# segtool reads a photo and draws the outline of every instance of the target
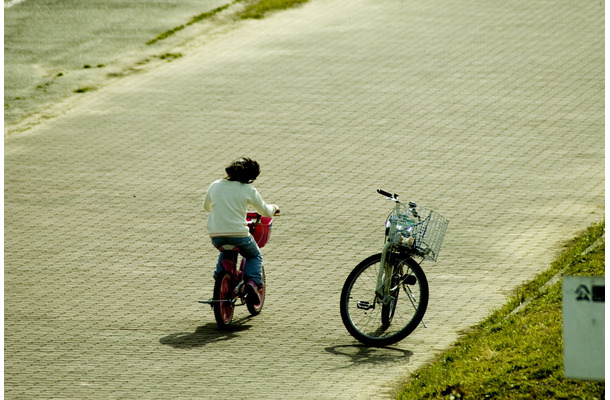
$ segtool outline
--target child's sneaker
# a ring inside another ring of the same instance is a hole
[[[254,306],[258,306],[261,302],[261,300],[259,292],[258,285],[252,281],[251,280],[246,283],[245,289],[246,293],[246,301],[250,304]]]

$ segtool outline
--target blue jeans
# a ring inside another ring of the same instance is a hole
[[[262,263],[263,261],[261,252],[254,238],[251,235],[247,237],[215,237],[211,239],[214,246],[218,248],[223,245],[228,244],[236,246],[240,249],[240,253],[246,260],[244,270],[244,281],[252,280],[259,286],[263,285],[262,276]],[[227,257],[224,252],[220,252],[214,278],[225,269],[222,266],[222,261]]]

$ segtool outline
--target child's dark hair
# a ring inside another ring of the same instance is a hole
[[[237,181],[248,184],[253,182],[257,178],[260,173],[260,169],[259,165],[256,161],[249,158],[239,158],[231,163],[225,170],[227,174],[227,179],[231,181]]]

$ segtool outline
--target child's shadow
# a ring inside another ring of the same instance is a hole
[[[228,328],[220,329],[216,323],[209,323],[203,326],[198,327],[194,332],[183,332],[171,334],[160,339],[159,342],[164,345],[168,345],[180,349],[189,349],[204,346],[208,344],[232,339],[239,336],[239,332],[249,329],[252,326],[243,324],[244,320],[248,320],[250,318],[245,318],[233,322]]]

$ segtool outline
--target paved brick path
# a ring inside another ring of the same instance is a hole
[[[51,398],[362,399],[390,397],[398,383],[457,338],[459,331],[475,323],[503,302],[512,289],[546,267],[563,241],[604,216],[604,4],[563,1],[544,4],[529,1],[433,2],[312,0],[308,5],[258,21],[248,21],[222,35],[204,37],[183,49],[185,57],[66,103],[66,112],[27,131],[5,136],[5,396],[11,399]],[[359,346],[346,332],[339,318],[338,297],[344,279],[357,262],[380,249],[383,220],[389,206],[374,191],[380,186],[438,210],[452,221],[439,262],[425,266],[432,290],[427,325],[390,349],[371,349]],[[221,176],[224,165],[242,153],[260,160],[264,170],[256,186],[268,201],[279,203],[284,211],[264,252],[269,289],[263,314],[251,320],[241,308],[233,332],[217,331],[211,310],[196,301],[210,296],[215,253],[204,234],[205,220],[200,204],[208,183]]]

